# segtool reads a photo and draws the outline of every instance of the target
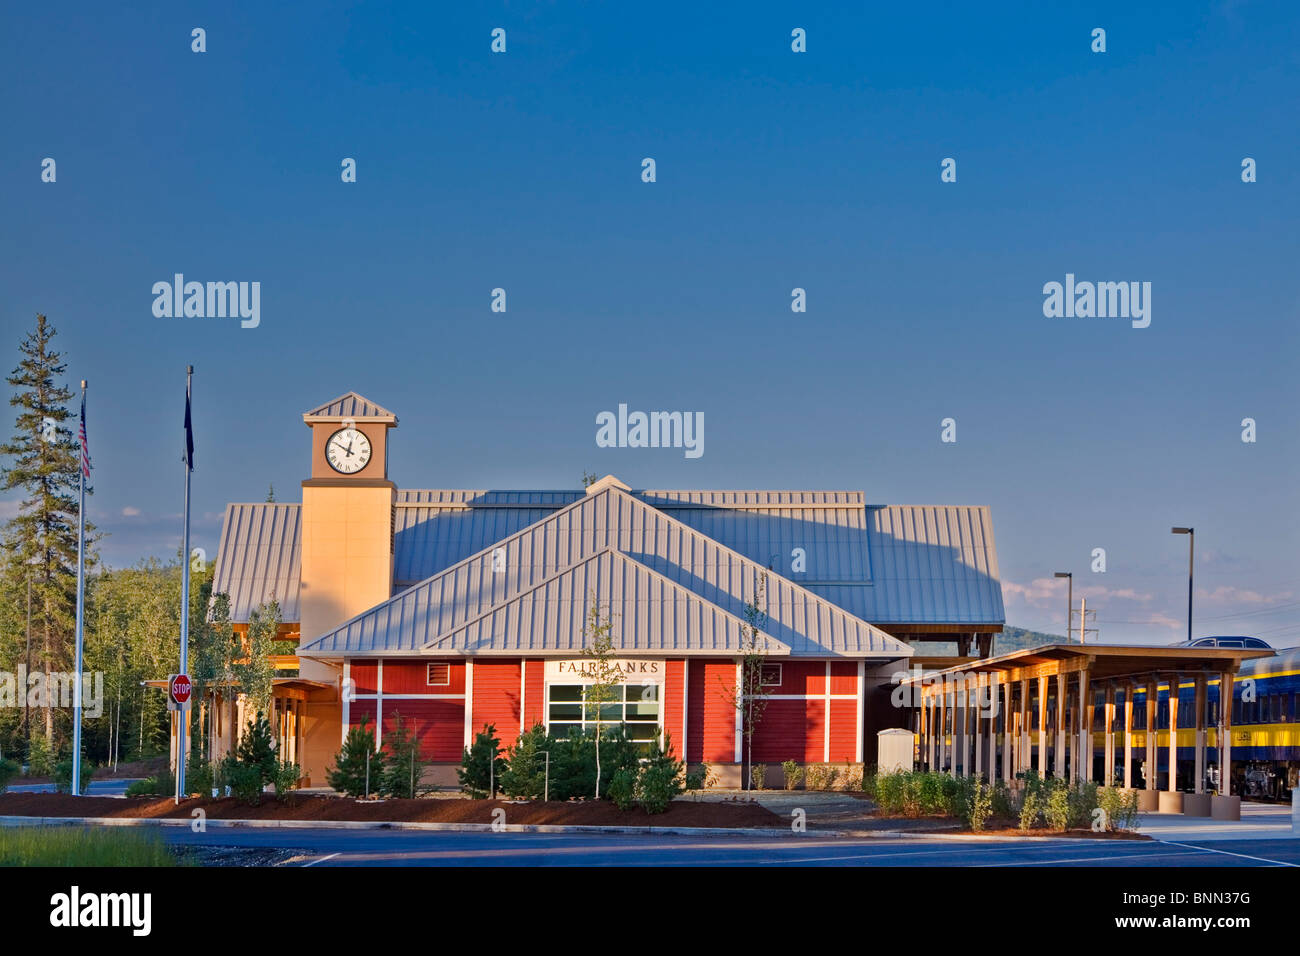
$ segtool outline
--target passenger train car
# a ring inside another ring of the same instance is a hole
[[[1231,697],[1231,793],[1250,799],[1290,800],[1290,791],[1300,783],[1300,647],[1278,649],[1274,656],[1244,661],[1235,679]],[[1195,757],[1194,718],[1195,682],[1180,681],[1177,744],[1178,789],[1194,789]],[[1158,769],[1161,788],[1167,784],[1168,760],[1168,684],[1160,685],[1157,710]],[[1217,730],[1208,733],[1205,787],[1220,790]],[[1269,647],[1255,638],[1198,638],[1187,646]],[[1208,723],[1212,728],[1218,725],[1220,680],[1210,680],[1208,687]],[[1133,734],[1133,756],[1140,773],[1145,756],[1145,728]],[[1096,760],[1104,758],[1104,736],[1100,731],[1094,735]],[[1134,695],[1135,713],[1144,713],[1145,692],[1139,688]],[[1093,729],[1104,732],[1104,715]]]

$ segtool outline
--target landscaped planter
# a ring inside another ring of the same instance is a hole
[[[1240,820],[1241,797],[1237,796],[1231,796],[1213,795],[1211,799],[1211,815],[1213,819],[1236,821]]]
[[[1202,818],[1211,816],[1211,795],[1207,793],[1188,793],[1183,795],[1183,812],[1184,816]]]
[[[1164,814],[1177,814],[1182,813],[1183,807],[1183,800],[1184,794],[1180,792],[1159,791],[1158,806],[1158,812]]]
[[[1159,795],[1160,791],[1143,789],[1137,791],[1138,799],[1138,810],[1141,812],[1157,812],[1159,805]]]

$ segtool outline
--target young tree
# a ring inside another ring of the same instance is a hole
[[[383,754],[377,752],[374,730],[368,726],[368,717],[363,719],[361,724],[350,728],[332,766],[326,770],[326,780],[331,788],[352,797],[357,798],[377,789],[384,767]]]
[[[250,611],[244,658],[233,666],[241,690],[254,710],[260,712],[269,712],[272,695],[272,680],[275,675],[275,668],[270,656],[281,652],[283,642],[278,640],[278,629],[281,622],[281,614],[277,599]]]
[[[0,491],[20,490],[22,497],[17,515],[5,524],[3,543],[6,554],[5,569],[10,576],[31,577],[33,646],[29,669],[48,673],[72,670],[71,643],[75,631],[79,448],[72,428],[63,425],[70,416],[67,405],[73,394],[59,381],[66,369],[60,354],[51,347],[56,330],[39,314],[35,331],[25,337],[19,346],[22,359],[6,381],[17,390],[9,402],[18,409],[13,437],[0,450],[10,463],[0,471]],[[44,709],[44,734],[48,743],[54,745],[54,712],[47,699]],[[8,591],[15,593],[19,582],[11,581]],[[93,555],[87,551],[87,568],[93,564]]]
[[[506,768],[506,762],[500,750],[500,743],[493,724],[487,724],[482,731],[476,734],[472,746],[463,750],[462,765],[457,771],[461,790],[477,800],[494,795],[493,790],[500,780]]]
[[[382,777],[380,790],[387,797],[406,799],[415,797],[426,790],[421,783],[422,774],[429,763],[421,756],[418,738],[405,723],[400,713],[395,711],[393,728],[382,738],[385,755],[385,767]]]
[[[608,616],[602,617],[594,592],[590,597],[591,605],[585,627],[582,653],[588,664],[586,671],[589,681],[585,687],[584,706],[587,720],[595,722],[595,752],[596,766],[595,799],[600,799],[601,767],[601,726],[602,710],[604,705],[617,699],[623,676],[613,659],[612,622]]]
[[[755,595],[744,605],[743,614],[745,620],[740,639],[741,662],[738,687],[722,682],[722,693],[727,702],[740,714],[745,745],[745,760],[742,769],[742,784],[744,789],[752,789],[752,747],[754,735],[762,719],[770,695],[763,681],[763,669],[766,661],[768,645],[763,630],[767,623],[766,602],[767,576],[765,572],[758,580]]]

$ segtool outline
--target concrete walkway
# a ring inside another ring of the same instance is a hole
[[[1227,821],[1189,817],[1179,814],[1144,813],[1139,815],[1138,831],[1161,841],[1191,841],[1300,839],[1300,832],[1292,830],[1292,814],[1290,805],[1246,803],[1242,802],[1240,821]]]

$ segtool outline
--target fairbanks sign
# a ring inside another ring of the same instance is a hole
[[[609,663],[612,670],[621,676],[623,680],[633,683],[657,683],[663,681],[664,661],[657,660],[611,659]],[[591,681],[595,675],[595,663],[589,659],[583,658],[572,660],[547,661],[545,665],[545,676],[548,681]]]

